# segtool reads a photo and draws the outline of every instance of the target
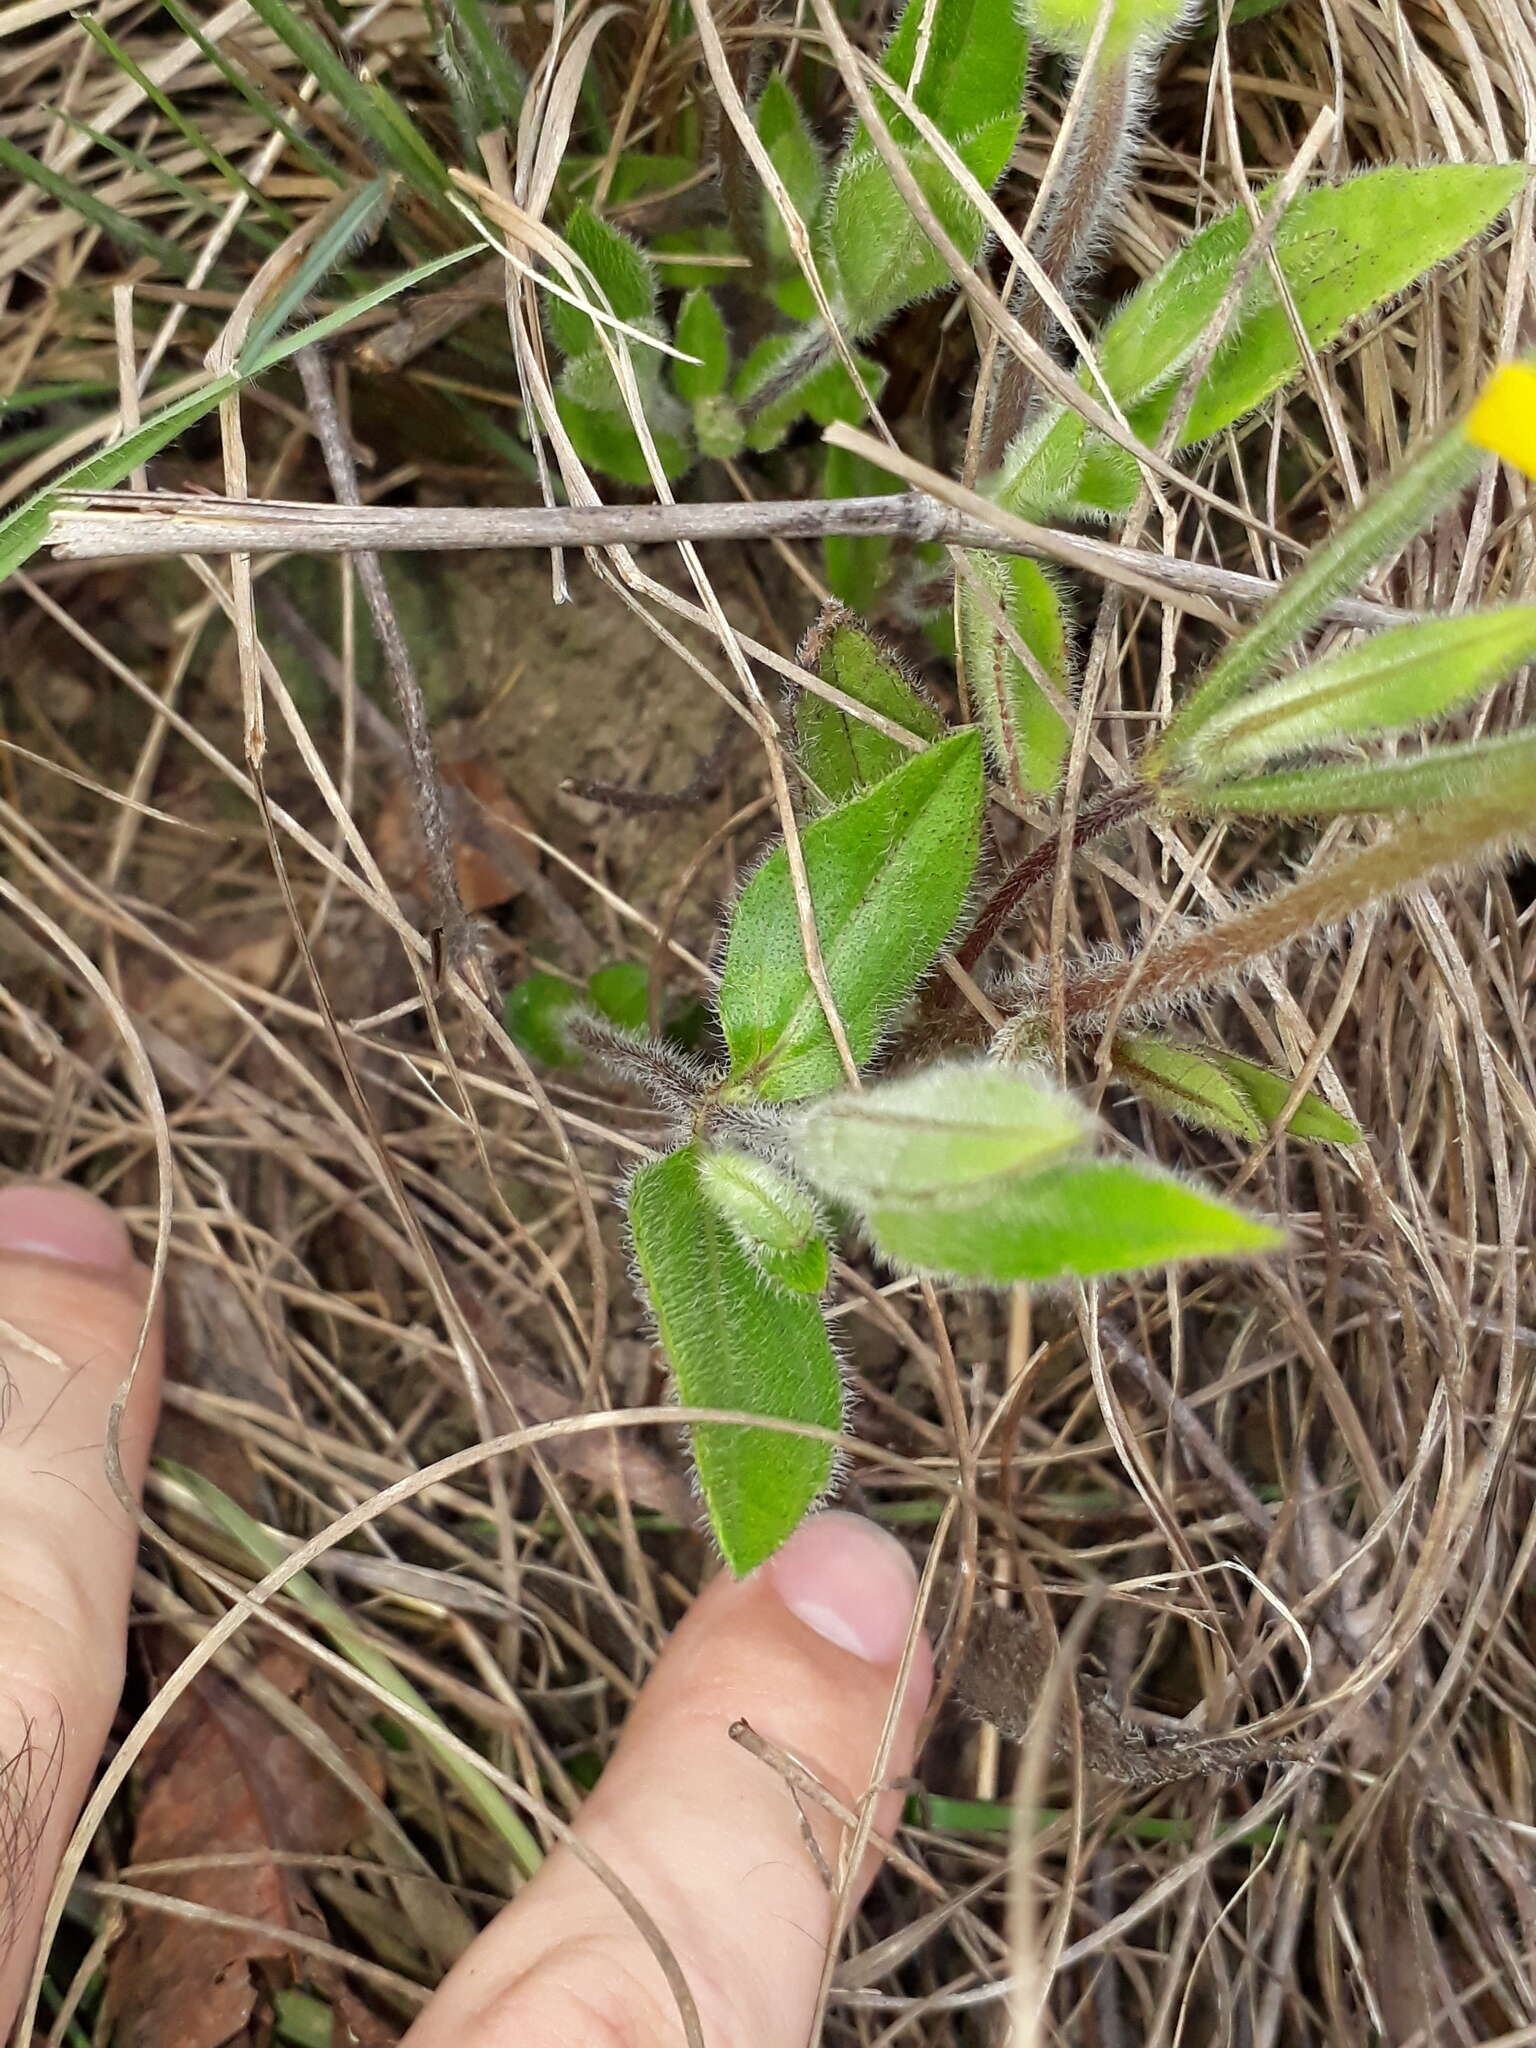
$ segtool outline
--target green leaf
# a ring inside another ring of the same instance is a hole
[[[1536,817],[1536,725],[1502,738],[1477,740],[1392,760],[1326,765],[1230,781],[1188,792],[1188,805],[1202,814],[1313,818],[1358,814],[1383,816],[1418,812],[1505,793],[1528,793]]]
[[[931,742],[942,736],[941,718],[907,678],[897,657],[879,644],[860,623],[838,607],[826,609],[801,650],[802,665],[814,667],[821,679],[920,739]],[[829,804],[838,804],[873,785],[914,757],[910,749],[810,691],[801,691],[795,704],[795,732],[800,763]]]
[[[978,1202],[1022,1175],[1036,1174],[1082,1148],[1092,1133],[1092,1120],[1070,1095],[1015,1069],[969,1060],[934,1066],[912,1075],[832,1096],[802,1112],[788,1128],[787,1141],[798,1164],[820,1190],[861,1210],[889,1202],[931,1204]]]
[[[672,379],[679,397],[690,404],[722,395],[727,387],[730,363],[730,341],[725,325],[711,294],[697,289],[684,297],[673,339],[680,350],[699,359],[697,363],[672,361]]]
[[[894,84],[909,90],[914,103],[953,142],[995,121],[1021,117],[1029,45],[1012,0],[907,0],[880,65]],[[917,140],[916,128],[876,86],[875,99],[895,141]],[[860,128],[852,147],[869,148],[868,134]]]
[[[943,741],[899,768],[862,796],[803,829],[800,839],[824,964],[856,1061],[870,1059],[888,1023],[927,970],[959,916],[977,861],[983,790],[980,738],[966,732]],[[828,1090],[843,1078],[837,1051],[807,970],[786,853],[781,847],[758,870],[742,895],[732,922],[718,1004],[734,1078],[769,1100],[790,1101]]]
[[[1465,165],[1376,168],[1337,186],[1320,186],[1294,200],[1275,229],[1273,251],[1313,347],[1327,347],[1355,320],[1387,301],[1483,232],[1509,206],[1529,176],[1525,165]],[[1097,352],[1100,371],[1142,440],[1155,441],[1174,398],[1180,374],[1195,355],[1218,310],[1254,229],[1248,210],[1239,206],[1194,236],[1140,289],[1101,334]],[[1203,381],[1179,438],[1181,447],[1207,437],[1259,405],[1297,373],[1301,360],[1267,265],[1258,266]]]
[[[655,310],[656,278],[652,261],[631,238],[581,204],[574,208],[564,227],[563,238],[596,287],[596,303],[624,322],[633,326],[650,320]],[[596,325],[585,313],[549,292],[543,298],[545,321],[554,344],[568,357],[578,357],[598,348]]]
[[[1188,13],[1187,0],[1111,0],[1109,21],[1101,48],[1108,57],[1120,56],[1138,46],[1149,46],[1170,38]],[[1080,60],[1086,54],[1103,9],[1102,0],[1027,0],[1022,13],[1034,35],[1049,49]]]
[[[807,121],[798,100],[780,72],[769,77],[756,108],[755,123],[760,138],[803,223],[814,223],[821,203],[824,175],[821,149]],[[769,255],[781,266],[794,262],[783,220],[765,190],[762,198],[764,229]]]
[[[1235,639],[1199,680],[1149,754],[1146,771],[1155,778],[1166,763],[1183,757],[1200,731],[1253,684],[1274,671],[1282,654],[1314,626],[1337,597],[1355,588],[1368,571],[1424,528],[1440,507],[1472,480],[1487,461],[1487,451],[1468,437],[1465,420],[1458,420],[1436,437],[1338,529],[1276,592],[1247,632]]]
[[[869,609],[888,577],[894,544],[888,535],[828,535],[821,543],[824,580],[834,596],[855,611]],[[823,444],[821,494],[826,499],[896,494],[905,489],[902,481],[860,455],[833,444]]]
[[[782,1170],[760,1158],[732,1150],[705,1152],[699,1161],[699,1182],[706,1199],[730,1228],[747,1255],[766,1276],[799,1293],[820,1294],[826,1287],[830,1260],[821,1218],[808,1193]]]
[[[846,316],[855,334],[867,334],[904,304],[951,283],[951,272],[916,219],[882,159],[871,149],[855,149],[843,159],[834,180],[826,215],[825,238]],[[962,256],[974,261],[984,242],[983,217],[929,147],[909,142],[901,150],[919,191]],[[1017,112],[954,141],[956,153],[984,190],[990,191],[1010,161],[1022,121]]]
[[[581,1055],[566,1038],[561,1020],[565,1013],[581,1002],[580,990],[548,972],[536,972],[509,988],[503,1003],[505,1029],[515,1045],[531,1057],[553,1068],[573,1068],[582,1064]]]
[[[886,376],[883,368],[857,353],[854,359],[868,398],[856,390],[840,360],[826,357],[815,336],[776,334],[766,337],[750,353],[737,375],[735,397],[749,418],[749,445],[758,453],[777,446],[800,419],[808,414],[824,427],[839,419],[855,425],[865,417],[869,400],[878,398]]]
[[[881,64],[886,73],[936,125],[984,190],[991,190],[1008,164],[1022,125],[1029,42],[1010,0],[907,0]],[[918,226],[862,123],[842,158],[826,208],[824,235],[846,310],[857,332],[868,332],[902,304],[951,281],[948,270]],[[983,244],[981,217],[893,101],[875,86],[875,103],[930,205],[963,254],[973,258]]]
[[[1153,1034],[1135,1034],[1116,1039],[1112,1052],[1113,1071],[1134,1092],[1192,1126],[1260,1141],[1277,1128],[1292,1086],[1288,1078],[1219,1048],[1189,1045]],[[1354,1124],[1334,1111],[1315,1091],[1307,1091],[1285,1127],[1296,1136],[1341,1144],[1358,1143],[1362,1134]]]
[[[844,1391],[821,1313],[811,1299],[768,1285],[700,1190],[698,1153],[688,1147],[640,1169],[629,1186],[629,1216],[636,1254],[683,1405],[720,1408],[838,1430],[842,1420]],[[699,1481],[714,1532],[730,1569],[744,1575],[772,1554],[831,1485],[836,1455],[827,1442],[733,1424],[701,1424],[692,1431]]]
[[[967,576],[957,579],[958,637],[966,689],[982,727],[994,768],[1011,793],[1022,800],[1052,791],[1058,783],[1070,741],[1070,727],[993,622]],[[1072,681],[1065,608],[1056,583],[1048,571],[1030,558],[971,553],[965,557],[966,566],[989,593],[1059,696],[1070,701]]]
[[[1426,620],[1381,632],[1368,641],[1245,695],[1201,728],[1189,764],[1201,780],[1257,766],[1318,745],[1408,729],[1447,714],[1488,691],[1536,655],[1536,605],[1519,605],[1456,617]]]
[[[997,1285],[1089,1277],[1180,1260],[1254,1255],[1277,1248],[1284,1240],[1270,1227],[1183,1182],[1145,1168],[1116,1163],[1068,1163],[1000,1188],[991,1188],[972,1202],[905,1202],[893,1197],[869,1209],[866,1226],[878,1252],[895,1266],[941,1277]]]
[[[645,454],[626,408],[612,365],[600,349],[568,360],[557,384],[557,405],[561,419],[583,462],[618,481],[645,487],[652,480]],[[662,387],[653,361],[641,360],[637,349],[631,359],[646,417],[664,474],[670,479],[684,474],[692,456],[682,435],[683,417],[679,406]]]
[[[587,992],[592,1003],[601,1015],[621,1029],[640,1032],[647,1028],[649,993],[649,977],[646,969],[636,962],[615,962],[597,969],[588,979]]]

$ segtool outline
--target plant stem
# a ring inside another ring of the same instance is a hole
[[[1051,879],[1063,854],[1062,834],[1058,832],[1023,858],[995,889],[955,956],[959,965],[970,973],[985,951],[1033,892]],[[1067,857],[1078,848],[1103,836],[1146,809],[1152,801],[1152,790],[1138,781],[1111,790],[1081,811],[1074,821]]]
[[[1081,111],[1072,149],[1063,168],[1060,187],[1032,241],[1032,251],[1052,284],[1066,294],[1090,253],[1106,209],[1120,189],[1134,137],[1132,68],[1125,55],[1101,56],[1090,73],[1080,78]],[[1024,361],[1010,355],[1001,368],[984,441],[981,468],[984,474],[998,465],[1010,441],[1022,426],[1033,390],[1033,379]],[[1022,285],[1015,303],[1015,317],[1032,339],[1043,340],[1052,320],[1041,296]]]
[[[1536,822],[1523,791],[1434,812],[1227,917],[1178,935],[1128,959],[1115,960],[1069,976],[1063,992],[1067,1028],[1079,1038],[1100,1031],[1125,1009],[1157,1010],[1227,982],[1299,940],[1330,929],[1377,902],[1469,861],[1485,858],[1501,843],[1536,838]],[[1037,1013],[1040,1006],[1031,1002],[1016,1013],[1021,1020]]]
[[[474,987],[487,987],[458,885],[454,844],[426,708],[409,649],[400,628],[377,553],[363,549],[356,554],[357,575],[392,686],[401,721],[434,916],[449,967],[464,973]],[[297,364],[334,495],[343,506],[354,508],[361,504],[355,460],[342,426],[324,359],[316,348],[308,347],[298,352]]]

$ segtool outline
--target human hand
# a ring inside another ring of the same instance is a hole
[[[780,1778],[728,1736],[738,1718],[801,1761],[851,1806],[868,1786],[913,1614],[916,1581],[905,1553],[871,1524],[836,1513],[816,1518],[749,1581],[714,1580],[664,1649],[574,1833],[649,1911],[694,1999],[708,2048],[799,2048],[807,2041],[836,1904],[806,1843],[800,1813]],[[136,1530],[108,1481],[103,1457],[108,1410],[138,1344],[148,1284],[119,1219],[78,1189],[15,1186],[0,1193],[0,1635],[0,2037],[24,1992],[50,1884],[107,1736],[120,1688]],[[669,2048],[686,2035],[664,1972],[614,1894],[564,1844],[458,1962],[409,2033],[409,2048]],[[154,1326],[123,1419],[120,1453],[130,1486],[141,1487],[158,1407],[161,1342]],[[930,1652],[919,1640],[886,1775],[905,1774],[931,1683]],[[840,1828],[825,1812],[806,1812],[826,1862],[836,1868]],[[900,1795],[887,1791],[876,1804],[876,1828],[893,1825]]]

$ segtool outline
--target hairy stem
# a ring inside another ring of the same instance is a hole
[[[1092,965],[1068,978],[1063,994],[1068,1029],[1081,1038],[1099,1031],[1124,1010],[1158,1010],[1227,982],[1299,940],[1330,929],[1377,902],[1466,862],[1488,857],[1500,844],[1536,837],[1536,821],[1525,793],[1514,791],[1436,812],[1306,876],[1232,915],[1172,937],[1135,956]],[[1035,1000],[1019,1007],[1014,1030],[1043,1015],[1044,988]]]
[[[1106,210],[1120,189],[1135,136],[1132,66],[1124,54],[1100,57],[1091,74],[1080,81],[1081,111],[1071,153],[1062,170],[1060,186],[1033,240],[1032,250],[1050,282],[1065,294],[1071,287],[1091,253]],[[997,467],[1010,441],[1023,425],[1034,382],[1024,362],[1011,354],[1002,365],[984,440],[981,466],[983,473]],[[1044,339],[1052,318],[1042,298],[1024,283],[1019,289],[1014,309],[1017,320],[1033,340]]]
[[[1063,855],[1062,834],[1058,832],[1024,857],[1003,879],[987,902],[955,956],[960,967],[972,972],[988,947],[1032,895],[1052,878]],[[1152,792],[1144,784],[1134,782],[1109,791],[1079,813],[1074,821],[1067,857],[1079,847],[1097,840],[1146,809],[1152,800]]]

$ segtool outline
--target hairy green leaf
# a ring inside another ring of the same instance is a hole
[[[601,967],[592,973],[587,983],[587,993],[592,1003],[601,1015],[621,1029],[638,1032],[645,1030],[648,1016],[649,974],[638,962],[618,961]]]
[[[1528,176],[1527,166],[1513,165],[1386,166],[1303,194],[1290,205],[1275,231],[1272,250],[1311,345],[1319,349],[1475,239],[1513,202]],[[1254,231],[1247,207],[1237,207],[1191,238],[1134,294],[1098,337],[1097,370],[1138,436],[1150,445],[1159,439],[1185,373],[1217,316]],[[1256,408],[1293,378],[1302,365],[1286,310],[1266,262],[1249,278],[1177,437],[1180,448],[1208,437]],[[1005,460],[998,495],[1012,510],[1060,510],[1066,500],[1085,513],[1122,514],[1134,500],[1138,479],[1135,461],[1091,431],[1082,443],[1077,475],[1064,485],[1058,435],[1075,436],[1067,414],[1053,408],[1016,439]]]
[[[966,688],[981,725],[994,768],[1011,793],[1022,800],[1056,788],[1070,741],[1070,727],[995,624],[967,576],[957,578],[958,639]],[[1028,557],[972,553],[964,557],[968,568],[991,597],[1059,697],[1070,699],[1072,684],[1065,606],[1050,572]]]
[[[993,122],[1020,118],[1028,57],[1028,41],[1012,0],[907,0],[880,64],[887,77],[908,91],[917,106],[950,141],[958,141]],[[895,141],[918,140],[915,126],[877,86],[875,99]],[[870,147],[867,133],[861,128],[854,137],[853,149]]]
[[[755,124],[760,138],[803,223],[811,226],[817,218],[822,198],[824,174],[821,150],[798,100],[780,72],[769,77],[756,107]],[[782,218],[765,190],[762,200],[764,232],[770,256],[781,266],[794,261]]]
[[[1476,476],[1488,453],[1468,437],[1465,421],[1458,420],[1434,439],[1378,491],[1280,586],[1248,631],[1234,640],[1196,683],[1149,756],[1147,767],[1155,777],[1166,762],[1180,760],[1201,730],[1253,684],[1274,671],[1280,657],[1318,622],[1335,598],[1356,587],[1365,574],[1423,528],[1442,505]]]
[[[889,535],[828,535],[821,543],[824,580],[834,597],[857,612],[871,607],[887,579],[894,546]],[[898,494],[905,488],[902,481],[856,453],[832,444],[823,444],[821,494],[826,499]]]
[[[888,1022],[913,991],[956,922],[977,863],[983,794],[981,748],[977,734],[963,733],[944,740],[894,771],[866,793],[803,829],[800,840],[824,965],[856,1061],[870,1059]],[[770,1100],[795,1100],[830,1089],[843,1078],[836,1047],[808,972],[786,852],[780,847],[749,881],[733,917],[718,1002],[734,1078]]]
[[[1529,175],[1525,165],[1460,165],[1376,168],[1337,186],[1321,186],[1295,199],[1276,228],[1272,249],[1312,346],[1333,343],[1349,324],[1391,298],[1478,236],[1510,205]],[[1098,365],[1143,440],[1155,441],[1183,371],[1214,320],[1254,229],[1247,207],[1239,206],[1190,239],[1130,300],[1098,339]],[[1180,446],[1203,439],[1253,410],[1295,374],[1301,363],[1287,317],[1266,264],[1252,275],[1180,434]]]
[[[1359,645],[1245,695],[1200,729],[1189,765],[1201,780],[1254,767],[1318,745],[1409,729],[1452,712],[1497,685],[1536,654],[1536,604],[1499,609],[1390,628]]]
[[[1190,12],[1188,0],[1110,0],[1108,22],[1102,47],[1106,55],[1118,56],[1140,45],[1147,46],[1169,39]],[[1103,0],[1026,0],[1022,12],[1034,36],[1049,49],[1080,60],[1086,54],[1104,9]]]
[[[557,407],[562,421],[582,461],[614,479],[643,487],[651,482],[650,470],[638,435],[631,421],[613,368],[601,348],[568,360],[557,384]],[[631,357],[644,411],[664,474],[670,479],[683,474],[692,458],[683,433],[684,415],[661,384],[653,362],[635,350]]]
[[[1116,1039],[1111,1053],[1115,1073],[1132,1091],[1191,1125],[1259,1141],[1277,1128],[1292,1086],[1286,1077],[1219,1048],[1191,1045],[1146,1032]],[[1358,1143],[1361,1134],[1355,1125],[1332,1109],[1315,1091],[1307,1091],[1285,1125],[1295,1136],[1342,1144]]]
[[[729,1149],[705,1152],[699,1162],[699,1182],[706,1198],[731,1229],[750,1259],[770,1278],[798,1293],[820,1294],[828,1283],[829,1255],[821,1218],[808,1193],[784,1171],[760,1158]]]
[[[1219,783],[1188,793],[1188,805],[1202,814],[1311,818],[1358,814],[1383,816],[1417,812],[1505,793],[1528,793],[1536,818],[1536,729],[1536,725],[1508,736],[1441,747],[1393,760],[1324,765]]]
[[[936,741],[944,730],[939,715],[908,680],[898,659],[847,613],[834,606],[825,611],[800,652],[803,665],[814,666],[821,679],[923,741]],[[795,704],[795,732],[800,763],[830,805],[842,803],[912,759],[912,750],[810,691],[801,691]]]
[[[522,1050],[542,1063],[557,1068],[571,1068],[581,1065],[581,1056],[564,1034],[563,1016],[581,1001],[580,991],[557,976],[539,970],[513,985],[505,994],[503,1006],[505,1027],[511,1040]]]
[[[730,343],[725,323],[710,293],[697,289],[686,296],[680,309],[674,339],[677,348],[698,359],[697,364],[673,360],[672,373],[674,387],[680,397],[690,403],[718,397],[727,389],[730,364]]]
[[[844,157],[835,176],[827,210],[825,237],[845,314],[855,334],[868,334],[901,306],[951,282],[951,272],[914,215],[886,165],[873,149],[855,149]],[[944,231],[969,261],[979,255],[984,239],[983,217],[931,149],[921,143],[907,143],[901,151],[917,187]],[[984,190],[990,190],[1008,165],[1021,123],[1016,113],[954,141],[956,153]]]
[[[1146,1168],[1107,1162],[1067,1163],[1000,1187],[989,1187],[972,1202],[903,1201],[895,1195],[869,1208],[866,1227],[879,1253],[896,1266],[945,1278],[999,1285],[1097,1275],[1182,1260],[1254,1255],[1276,1248],[1283,1240],[1272,1228],[1183,1182]]]
[[[591,277],[582,281],[587,290],[596,287],[595,303],[625,323],[635,325],[650,321],[655,308],[656,282],[654,264],[632,239],[582,204],[574,208],[564,227],[564,240]],[[547,292],[542,296],[545,321],[554,344],[568,357],[578,357],[598,348],[595,322],[567,301]]]
[[[701,1190],[698,1153],[690,1146],[640,1169],[629,1186],[629,1218],[636,1254],[682,1403],[687,1406],[718,1408],[838,1430],[843,1412],[842,1383],[824,1323],[814,1300],[767,1284]],[[713,1422],[695,1426],[692,1435],[700,1485],[716,1538],[732,1571],[744,1575],[773,1553],[828,1488],[835,1473],[835,1452],[825,1441]]]
[[[1069,1095],[1016,1069],[969,1061],[936,1065],[909,1076],[832,1096],[802,1112],[788,1128],[787,1140],[794,1157],[816,1186],[832,1197],[863,1210],[886,1202],[970,1205],[1014,1179],[1052,1167],[1083,1146],[1093,1131],[1092,1119]]]

